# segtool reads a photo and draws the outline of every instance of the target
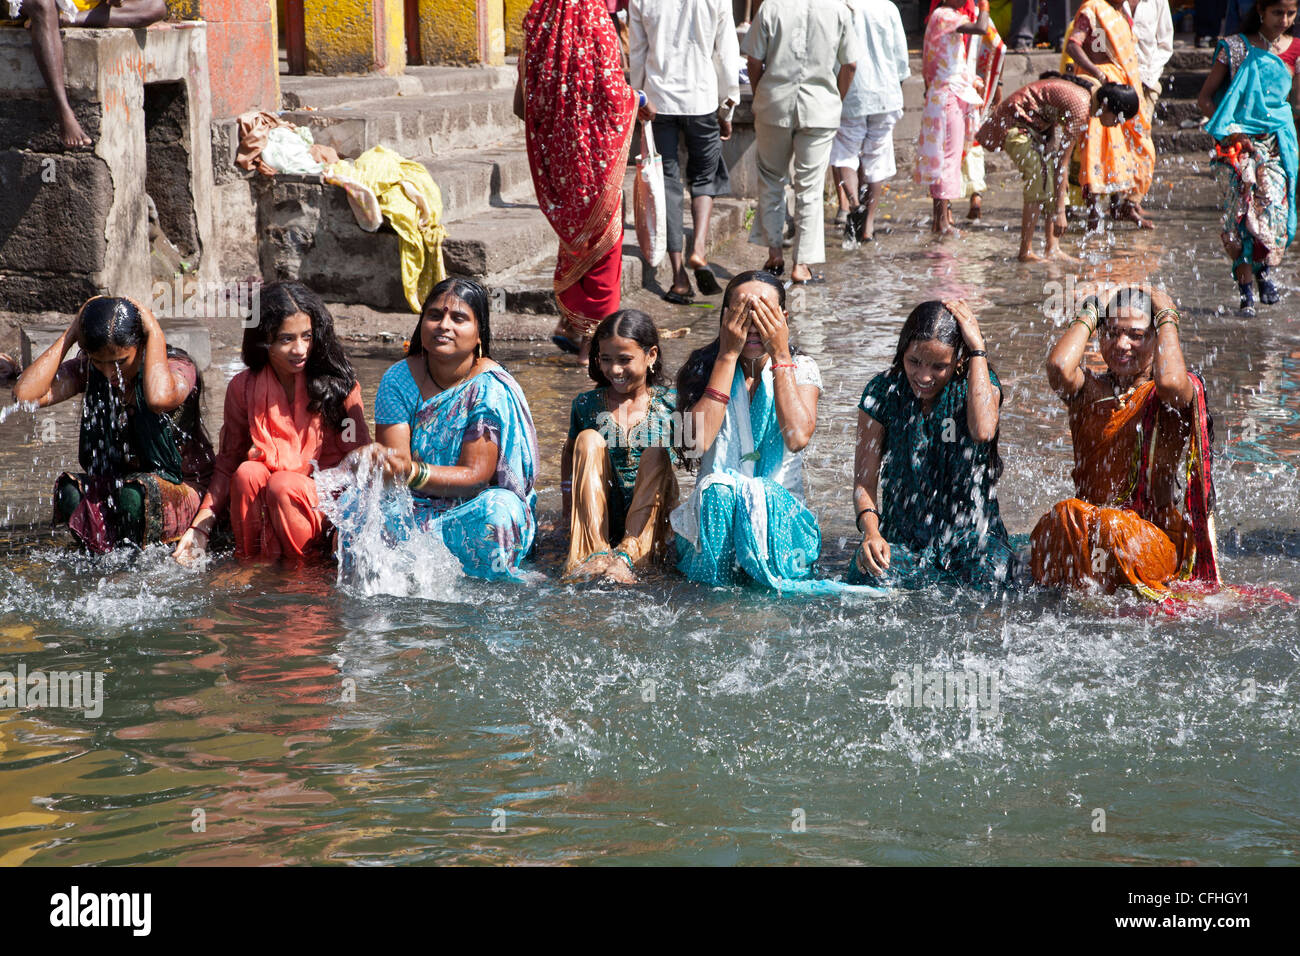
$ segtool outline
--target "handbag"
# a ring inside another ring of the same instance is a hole
[[[638,243],[643,258],[653,268],[658,266],[666,252],[665,189],[662,158],[656,149],[651,124],[647,120],[643,123],[642,148],[637,159],[633,201],[635,229]]]

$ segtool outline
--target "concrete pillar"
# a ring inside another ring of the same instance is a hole
[[[506,52],[510,55],[518,55],[522,52],[523,32],[522,25],[524,17],[531,5],[531,0],[504,0],[505,42]]]
[[[421,55],[425,63],[476,64],[503,65],[506,51],[506,0],[418,0],[418,11]]]
[[[404,27],[404,6],[402,0],[304,0],[304,13],[308,72],[332,75],[376,72],[399,76],[406,68],[406,53]]]
[[[215,119],[231,118],[250,110],[274,111],[279,110],[278,55],[276,4],[267,0],[167,0],[168,16],[174,20],[201,20],[206,21],[212,113]]]

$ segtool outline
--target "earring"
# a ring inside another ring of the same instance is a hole
[[[481,342],[476,344],[475,353],[477,359],[482,359],[482,346]]]

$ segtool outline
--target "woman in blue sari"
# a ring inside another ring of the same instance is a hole
[[[1220,39],[1211,70],[1198,96],[1198,107],[1209,120],[1205,128],[1217,141],[1212,164],[1223,190],[1222,243],[1231,260],[1240,295],[1240,310],[1248,317],[1256,314],[1252,281],[1257,282],[1261,301],[1274,305],[1280,297],[1268,270],[1279,263],[1296,232],[1297,134],[1292,108],[1300,104],[1300,88],[1295,81],[1296,62],[1300,55],[1300,39],[1288,35],[1297,14],[1297,0],[1259,0],[1243,21],[1241,33]]]
[[[821,538],[816,519],[804,504],[801,454],[815,431],[821,378],[815,361],[790,349],[783,283],[769,272],[753,271],[739,274],[725,288],[719,338],[691,354],[678,376],[679,407],[683,409],[683,456],[689,460],[702,459],[694,495],[671,513],[671,525],[677,534],[678,568],[692,580],[716,586],[737,584],[747,578],[780,592],[821,593],[839,589],[838,582],[808,580],[820,552]]]
[[[416,534],[438,534],[469,575],[491,579],[518,578],[520,562],[532,547],[535,531],[537,438],[528,403],[512,375],[491,359],[487,293],[479,283],[454,277],[437,284],[428,297],[404,359],[385,372],[375,401],[376,445],[369,446],[388,479],[404,483],[412,496],[413,508],[386,508],[387,533],[397,542]]]
[[[865,388],[859,408],[854,494],[858,529],[864,534],[849,571],[848,581],[888,586],[916,587],[938,582],[993,588],[1007,584],[1016,563],[1000,514],[994,488],[1002,466],[997,451],[1000,386],[988,363],[979,324],[966,303],[931,300],[918,305],[904,322],[892,368],[875,376]]]

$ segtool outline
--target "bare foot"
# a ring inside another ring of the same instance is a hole
[[[687,267],[692,270],[709,268],[707,260],[703,257],[693,253],[687,260]]]
[[[792,269],[790,277],[793,282],[800,283],[806,282],[812,278],[812,273],[808,266],[802,264],[798,264]]]
[[[1079,264],[1081,260],[1064,252],[1061,248],[1057,248],[1046,253],[1046,259],[1064,264]]]
[[[69,149],[84,148],[92,145],[93,141],[83,130],[71,109],[60,111],[59,122],[61,130],[61,141],[64,148]]]
[[[562,581],[568,583],[591,580],[598,578],[606,574],[614,563],[623,565],[622,561],[607,552],[603,553],[597,552],[564,573]]]
[[[981,219],[982,213],[982,197],[978,194],[973,194],[971,198],[970,205],[966,219],[973,221],[977,221]]]
[[[603,581],[626,585],[637,583],[637,578],[625,561],[615,556],[606,569],[603,577]]]
[[[1117,210],[1116,219],[1122,221],[1130,221],[1135,223],[1139,229],[1155,229],[1155,224],[1143,215],[1140,208],[1134,204],[1130,203],[1125,203]]]
[[[1019,253],[1018,260],[1023,263],[1036,263],[1045,261],[1044,257],[1039,255],[1032,251]]]

